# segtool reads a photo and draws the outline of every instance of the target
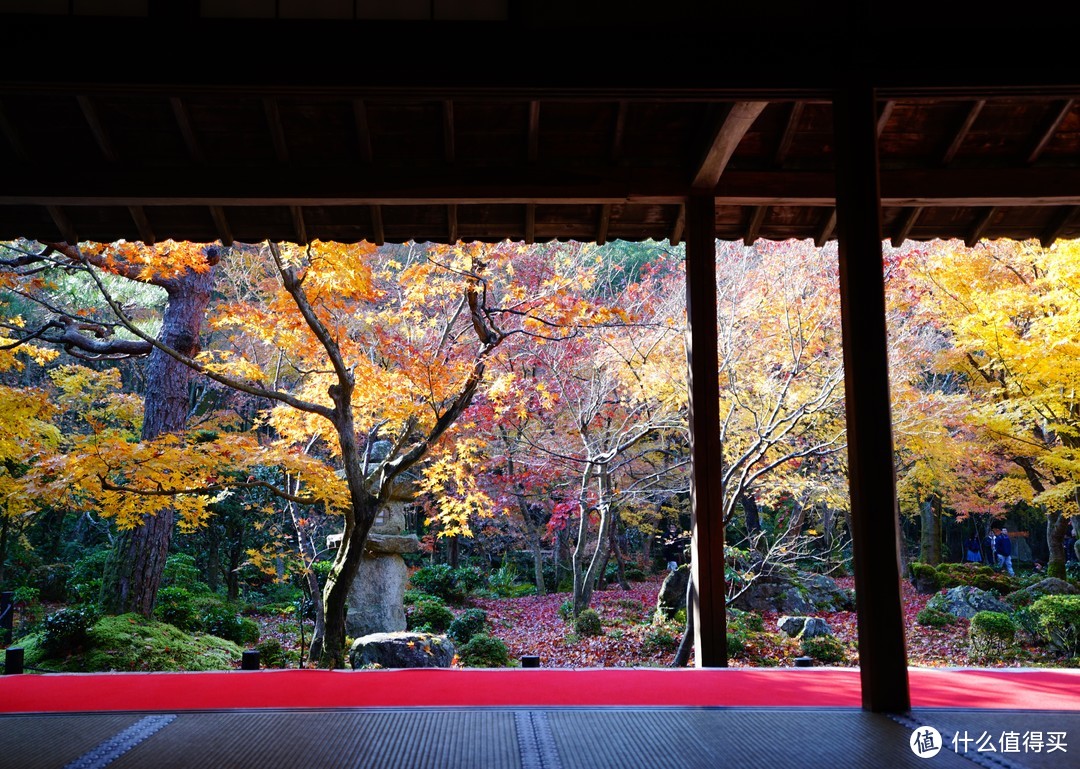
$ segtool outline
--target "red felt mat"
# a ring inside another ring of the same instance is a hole
[[[0,677],[0,712],[143,711],[175,711],[221,709],[410,707],[674,706],[696,707],[709,706],[857,707],[861,706],[858,669],[737,669],[628,669],[389,670],[360,672],[304,670],[194,673],[31,674]],[[1023,710],[1080,710],[1080,670],[990,670],[912,669],[909,676],[914,707],[951,707]]]

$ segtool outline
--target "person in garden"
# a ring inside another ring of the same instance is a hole
[[[664,557],[667,563],[667,569],[674,572],[678,567],[686,546],[688,542],[686,537],[680,535],[676,523],[669,524],[667,536],[662,540]]]
[[[976,533],[973,532],[969,538],[965,541],[965,556],[964,560],[967,562],[981,562],[982,559],[980,543]]]
[[[1011,558],[1012,552],[1012,547],[1007,528],[1003,526],[995,538],[995,547],[998,570],[1004,568],[1010,576],[1014,576],[1014,571]]]

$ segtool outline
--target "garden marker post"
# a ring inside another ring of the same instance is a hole
[[[836,156],[836,216],[839,251],[839,273],[844,363],[849,477],[860,670],[863,708],[875,712],[906,712],[910,706],[901,591],[898,512],[891,427],[877,142],[878,118],[874,88],[856,80],[836,92],[833,100],[834,144]]]
[[[687,202],[687,343],[691,466],[692,570],[695,601],[687,610],[694,612],[695,658],[697,667],[727,667],[724,562],[724,533],[722,515],[722,460],[720,438],[716,281],[715,202],[713,191],[705,193],[692,195]]]

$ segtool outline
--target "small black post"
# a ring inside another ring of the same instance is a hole
[[[260,656],[258,650],[245,650],[242,655],[241,670],[259,670],[260,666]]]
[[[12,639],[14,608],[14,593],[9,591],[0,593],[0,644],[10,644]]]
[[[4,675],[15,675],[24,673],[24,649],[20,647],[9,647],[6,651],[5,658]]]
[[[813,667],[813,658],[808,656],[801,656],[795,658],[794,663],[795,667]]]
[[[540,657],[536,655],[522,655],[521,660],[521,668],[540,668]]]

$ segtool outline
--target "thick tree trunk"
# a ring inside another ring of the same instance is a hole
[[[619,515],[616,513],[612,515],[613,520],[609,530],[609,543],[610,553],[614,554],[616,560],[617,572],[617,578],[619,585],[622,590],[629,590],[630,587],[625,574],[625,556],[619,542],[618,531],[617,533]]]
[[[111,615],[134,612],[151,617],[173,533],[174,514],[169,511],[146,517],[143,524],[131,530],[121,531],[117,537],[104,575],[101,598],[102,608]],[[150,440],[165,434],[183,431],[189,411],[189,385],[195,374],[191,368],[155,348],[149,357],[145,371],[146,387],[142,440]],[[159,338],[163,344],[189,357],[194,357],[199,351],[199,334],[212,288],[214,269],[202,273],[192,272],[163,284],[169,297]]]
[[[741,505],[743,509],[746,529],[749,536],[761,531],[759,509],[756,500],[752,494],[743,494],[740,499]]]
[[[1066,579],[1066,556],[1064,546],[1064,541],[1072,520],[1061,513],[1047,513],[1047,542],[1049,550],[1049,556],[1047,566],[1047,576],[1062,579]]]
[[[600,520],[595,550],[591,559],[587,570],[583,572],[588,511],[583,503],[581,512],[583,521],[580,531],[578,544],[574,552],[574,593],[573,604],[575,617],[590,605],[593,592],[608,554],[608,541],[611,522],[610,497],[610,480],[607,467],[603,466],[597,470],[598,490],[598,501],[597,510]]]
[[[921,537],[920,542],[920,562],[931,565],[941,564],[941,544],[942,536],[941,505],[939,497],[933,496],[920,502]]]

